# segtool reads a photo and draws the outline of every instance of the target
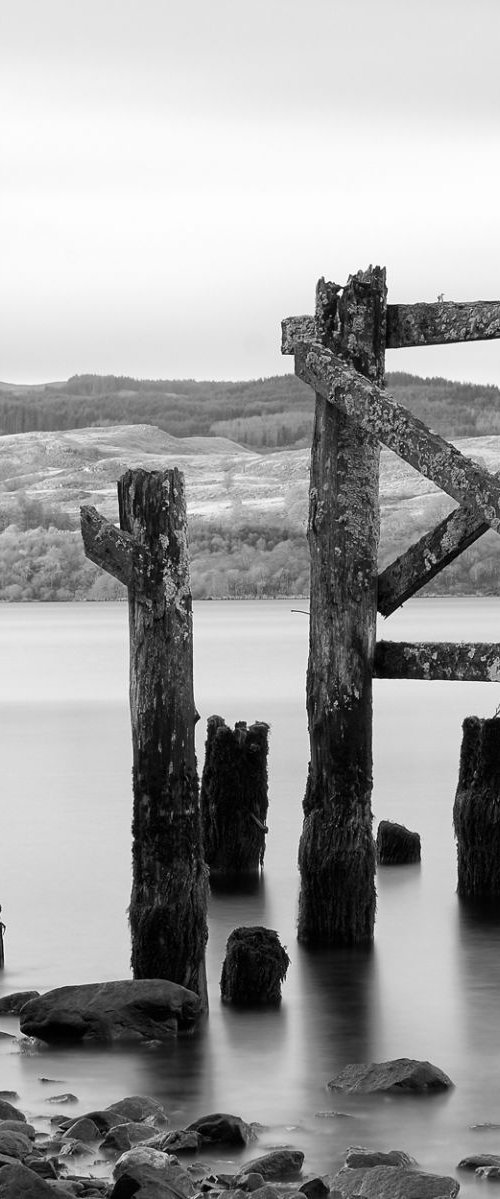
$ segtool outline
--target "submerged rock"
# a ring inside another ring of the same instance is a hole
[[[123,1154],[118,1160],[114,1168],[113,1175],[116,1181],[115,1186],[111,1192],[111,1199],[127,1194],[132,1196],[137,1190],[140,1196],[142,1190],[149,1199],[191,1199],[195,1192],[195,1186],[189,1175],[180,1165],[176,1158],[146,1146],[139,1146]],[[129,1190],[125,1190],[125,1183],[129,1183]]]
[[[455,1178],[392,1166],[380,1166],[353,1169],[346,1166],[331,1179],[331,1194],[336,1192],[346,1199],[353,1197],[364,1199],[454,1199],[460,1188],[460,1184]]]
[[[449,1077],[440,1069],[429,1062],[405,1058],[400,1058],[378,1063],[355,1063],[346,1065],[342,1071],[326,1085],[329,1089],[350,1092],[368,1093],[377,1092],[393,1092],[428,1093],[445,1090],[454,1085]]]
[[[398,1150],[384,1151],[373,1150],[363,1147],[353,1146],[346,1149],[345,1166],[352,1168],[371,1168],[379,1165],[396,1166],[404,1168],[410,1168],[417,1164],[414,1158],[403,1151]]]
[[[163,979],[136,979],[70,986],[58,988],[32,1000],[24,1006],[20,1015],[21,1032],[30,1037],[35,1037],[50,1043],[69,1041],[96,1040],[102,1042],[130,1040],[168,1040],[179,1033],[192,1031],[202,1011],[201,1002],[196,994],[179,985]]]
[[[243,1146],[256,1139],[254,1129],[240,1117],[225,1113],[214,1113],[199,1118],[187,1126],[186,1132],[197,1132],[205,1143],[218,1143]]]
[[[492,1154],[473,1154],[462,1159],[458,1164],[456,1168],[474,1170],[481,1167],[500,1167],[500,1155]]]
[[[15,992],[0,998],[0,1014],[19,1014],[25,1004],[32,999],[38,997],[40,993],[35,990],[29,991]]]
[[[242,1179],[251,1172],[255,1172],[261,1174],[265,1181],[287,1179],[301,1172],[304,1159],[304,1152],[284,1148],[270,1151],[246,1163],[235,1180],[235,1185],[240,1185]]]

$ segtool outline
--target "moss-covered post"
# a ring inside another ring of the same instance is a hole
[[[464,719],[458,784],[453,809],[454,830],[457,843],[458,893],[462,898],[499,901],[500,897],[500,717],[485,719],[472,716]]]
[[[266,822],[268,807],[268,775],[267,766],[269,726],[266,722],[255,722],[249,728],[244,721],[237,722],[233,731],[221,717],[214,715],[208,718],[204,766],[201,785],[201,809],[205,857],[212,876],[238,877],[258,873],[263,864],[265,850]]]
[[[183,476],[177,469],[160,472],[129,470],[117,482],[121,531],[116,529],[93,509],[82,509],[82,529],[87,555],[128,585],[130,648],[130,698],[133,752],[133,880],[130,910],[133,973],[135,978],[166,978],[196,992],[207,1006],[205,951],[207,936],[207,871],[203,855],[194,733],[196,716],[193,693],[192,612]]]
[[[308,535],[311,559],[310,636],[307,688],[310,758],[299,859],[301,878],[298,927],[299,940],[314,944],[346,945],[367,942],[373,938],[375,907],[375,850],[372,832],[371,796],[372,784],[372,680],[377,608],[377,554],[379,534],[379,442],[318,394],[312,449]],[[322,280],[318,284],[315,337],[366,377],[382,386],[384,380],[386,296],[385,270],[375,267],[351,277],[343,290]]]

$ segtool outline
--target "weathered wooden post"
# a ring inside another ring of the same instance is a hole
[[[82,532],[86,555],[128,586],[129,604],[130,660],[130,698],[133,751],[133,880],[130,910],[133,973],[136,978],[167,978],[196,992],[207,1006],[205,951],[207,936],[207,870],[203,857],[194,734],[196,716],[193,697],[192,614],[183,476],[176,468],[162,472],[129,469],[117,482],[121,531],[88,506],[81,509]]]
[[[249,728],[244,721],[237,722],[233,731],[221,717],[214,715],[208,718],[205,760],[201,785],[201,811],[205,858],[212,875],[238,876],[255,873],[262,867],[265,853],[266,821],[268,806],[268,783],[267,764],[269,725],[264,722],[255,722]]]
[[[469,717],[464,720],[458,784],[453,809],[454,830],[457,842],[458,894],[466,899],[500,900],[500,718],[481,719],[477,717]]]
[[[304,808],[304,825],[299,848],[300,886],[298,937],[306,943],[355,944],[372,940],[375,914],[375,851],[372,830],[371,798],[372,780],[372,679],[377,607],[377,554],[379,534],[379,443],[364,433],[357,424],[317,393],[311,465],[308,535],[311,559],[309,664],[307,678],[307,705],[310,741],[310,761]],[[386,296],[385,270],[375,267],[351,277],[344,290],[320,280],[317,292],[315,338],[375,383],[383,386],[384,374]]]

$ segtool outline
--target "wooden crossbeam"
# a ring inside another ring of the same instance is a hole
[[[380,641],[376,646],[374,665],[374,676],[378,678],[390,678],[437,681],[475,681],[500,682],[500,644],[478,643],[415,643]]]
[[[145,601],[149,600],[151,592],[150,582],[153,569],[153,559],[146,546],[142,545],[130,534],[119,529],[104,517],[93,506],[82,506],[80,510],[82,535],[86,557],[111,574],[127,587],[132,589],[136,597]]]
[[[460,503],[468,505],[476,511],[478,523],[482,520],[496,532],[500,531],[500,481],[431,430],[407,410],[392,399],[385,391],[350,368],[339,358],[319,343],[298,342],[295,355],[295,373],[326,400],[356,422],[362,429],[387,446]]]
[[[387,306],[387,324],[386,347],[393,348],[486,340],[500,338],[500,302],[492,301],[477,301],[468,303],[443,302],[391,305]]]
[[[378,577],[377,608],[385,618],[390,615],[477,540],[488,530],[488,524],[478,519],[477,512],[465,505],[457,508],[438,524],[434,529],[423,536],[383,570]]]

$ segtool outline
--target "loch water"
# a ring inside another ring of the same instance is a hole
[[[500,1152],[500,1130],[474,1130],[471,1125],[500,1122],[500,917],[482,918],[465,909],[456,896],[456,856],[452,820],[463,720],[466,715],[492,716],[500,700],[500,685],[380,681],[374,684],[374,819],[398,820],[422,835],[422,863],[417,866],[378,869],[376,934],[373,949],[314,953],[296,943],[298,876],[296,862],[308,757],[305,685],[308,642],[306,603],[287,601],[202,602],[194,605],[195,692],[198,711],[198,763],[201,771],[207,716],[219,712],[227,721],[265,719],[270,725],[268,838],[263,876],[257,888],[241,895],[211,894],[207,959],[211,1014],[197,1035],[157,1048],[41,1048],[0,1040],[0,1090],[17,1090],[21,1107],[42,1127],[52,1113],[48,1096],[70,1090],[79,1098],[70,1111],[81,1112],[131,1094],[150,1094],[164,1103],[176,1128],[209,1111],[229,1111],[265,1125],[259,1143],[235,1158],[217,1156],[226,1169],[272,1145],[287,1143],[305,1151],[305,1171],[332,1172],[342,1164],[346,1145],[406,1149],[427,1170],[454,1175],[459,1158],[474,1152]],[[128,700],[128,629],[126,604],[5,604],[0,606],[0,900],[7,929],[0,994],[130,976],[127,912],[131,874],[131,751]],[[219,980],[227,936],[239,924],[263,924],[276,929],[291,958],[280,1010],[242,1013],[220,1003]],[[412,601],[382,625],[380,636],[413,640],[499,640],[500,602],[495,599],[423,599]],[[402,1056],[429,1059],[451,1076],[455,1089],[435,1097],[344,1096],[327,1091],[326,1084],[346,1063]],[[474,1195],[487,1184],[459,1171],[462,1194]],[[0,1030],[18,1035],[18,1020],[0,1016]],[[58,1080],[51,1088],[39,1078]]]

